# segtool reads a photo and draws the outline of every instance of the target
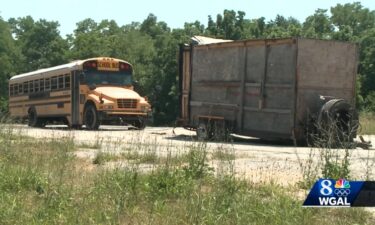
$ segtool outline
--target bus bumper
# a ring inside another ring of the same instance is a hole
[[[146,112],[148,113],[142,112],[133,112],[113,111],[99,111],[99,118],[104,122],[108,122],[112,124],[116,122],[123,123],[139,120],[147,120],[147,121],[151,120],[152,116],[152,112]]]

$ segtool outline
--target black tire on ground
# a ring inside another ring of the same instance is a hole
[[[71,129],[78,130],[80,130],[82,129],[82,125],[72,125],[68,127]]]
[[[133,126],[141,130],[143,130],[146,126],[146,122],[144,118],[139,118],[139,119],[134,121],[132,124]]]
[[[34,107],[33,107],[28,110],[28,126],[33,127],[43,127],[47,124],[46,123],[43,119],[39,118],[38,117],[36,110]]]
[[[208,121],[200,120],[198,126],[196,130],[197,138],[200,141],[205,141],[210,140],[213,136],[212,131],[211,133],[211,128]]]
[[[92,104],[88,104],[85,106],[84,113],[84,123],[86,127],[86,129],[91,130],[96,130],[99,128],[100,124],[98,113],[95,106]]]
[[[218,141],[227,141],[230,139],[230,135],[229,128],[227,125],[225,120],[216,120],[218,121],[214,121],[213,132],[213,138]]]
[[[319,115],[317,122],[319,136],[325,141],[329,140],[330,143],[327,143],[332,147],[342,147],[341,145],[344,143],[351,143],[356,136],[358,127],[358,114],[356,110],[347,102],[341,99],[333,99],[324,104],[321,109]]]

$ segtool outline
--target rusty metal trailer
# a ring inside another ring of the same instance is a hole
[[[356,82],[358,50],[357,44],[335,41],[293,38],[281,39],[249,40],[197,45],[181,45],[180,52],[180,117],[179,121],[184,127],[197,130],[198,137],[202,139],[208,139],[213,136],[222,134],[224,129],[230,129],[233,133],[268,139],[289,139],[302,142],[306,141],[306,133],[309,126],[316,122],[327,123],[327,115],[343,121],[343,129],[352,129],[352,124],[359,122],[355,110],[355,86]]]

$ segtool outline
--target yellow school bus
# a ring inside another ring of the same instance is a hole
[[[131,64],[123,60],[112,58],[98,57],[88,59],[75,61],[67,64],[39,70],[14,76],[9,80],[9,110],[12,117],[28,119],[28,125],[34,127],[43,127],[50,122],[63,122],[73,128],[81,128],[83,124],[87,129],[94,130],[99,128],[100,124],[114,123],[119,124],[130,124],[140,129],[145,128],[145,122],[151,111],[151,106],[146,98],[141,96],[134,90],[132,77],[133,69]]]

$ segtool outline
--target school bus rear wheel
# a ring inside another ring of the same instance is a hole
[[[43,119],[39,118],[38,117],[36,110],[34,107],[33,107],[28,110],[28,126],[33,127],[43,127],[47,124],[46,123]]]

